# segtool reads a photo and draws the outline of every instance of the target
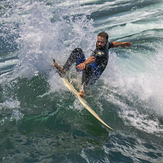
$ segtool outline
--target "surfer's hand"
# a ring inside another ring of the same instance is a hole
[[[86,69],[85,68],[85,63],[82,63],[78,65],[77,64],[77,68],[80,70]]]
[[[131,46],[131,43],[129,42],[122,42],[121,45],[121,47],[126,48],[126,46],[129,47]]]

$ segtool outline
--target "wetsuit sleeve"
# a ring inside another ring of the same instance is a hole
[[[109,44],[108,49],[115,47],[113,46],[115,45],[111,42],[107,43]]]

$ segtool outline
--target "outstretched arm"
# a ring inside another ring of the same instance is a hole
[[[119,47],[120,46],[124,48],[126,48],[126,46],[129,47],[131,46],[131,42],[112,42],[114,46],[115,47]]]
[[[85,66],[89,64],[91,64],[95,61],[95,57],[93,56],[90,57],[84,62],[78,65],[77,66],[78,69],[81,70],[85,69]]]

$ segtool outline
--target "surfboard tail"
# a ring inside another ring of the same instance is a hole
[[[57,68],[58,72],[66,87],[77,96],[80,102],[93,116],[105,126],[109,129],[113,131],[113,129],[104,122],[97,114],[88,104],[81,96],[80,97],[77,91],[73,86],[67,79],[66,77],[65,79],[65,74],[61,74],[59,71],[63,68],[57,64],[56,65],[58,66],[54,66]],[[55,59],[53,59],[54,64],[55,63]]]
[[[79,96],[77,91],[73,86],[70,82],[69,84],[69,81],[64,77],[62,77],[62,79],[66,87],[77,96],[80,102],[93,116],[105,126],[109,129],[113,131],[113,128],[112,128],[105,123],[97,114],[88,104],[83,98]]]

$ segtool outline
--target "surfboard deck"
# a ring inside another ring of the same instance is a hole
[[[80,102],[93,116],[105,126],[109,129],[113,131],[113,129],[104,122],[97,114],[88,104],[83,98],[79,96],[77,91],[72,84],[68,81],[66,77],[62,76],[61,78],[63,81],[66,87],[77,96]]]

